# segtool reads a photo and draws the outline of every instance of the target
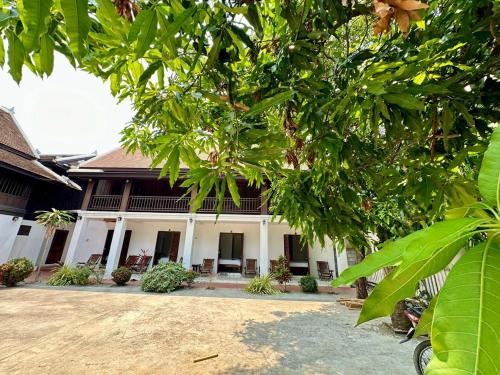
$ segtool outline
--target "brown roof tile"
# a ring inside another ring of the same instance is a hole
[[[36,159],[30,160],[14,153],[8,151],[0,148],[0,162],[7,164],[14,167],[36,175],[41,176],[54,181],[59,181],[56,176],[53,175],[56,173],[52,173],[44,168],[40,164]]]
[[[110,152],[100,155],[81,164],[80,163],[80,168],[97,168],[101,169],[116,168],[128,168],[149,169],[152,162],[150,158],[143,155],[140,152],[128,153],[121,147]]]
[[[0,108],[0,143],[30,156],[34,158],[36,157],[30,145],[15,122],[15,121],[12,115],[4,109]]]

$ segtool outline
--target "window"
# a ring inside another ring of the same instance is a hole
[[[31,228],[31,226],[27,225],[21,225],[19,228],[17,235],[24,236],[29,236]]]
[[[307,243],[301,243],[300,235],[285,235],[285,247],[288,241],[288,252],[286,248],[285,249],[285,253],[290,262],[308,262],[308,248]]]

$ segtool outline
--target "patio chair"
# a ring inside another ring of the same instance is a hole
[[[128,256],[124,264],[124,267],[131,269],[135,266],[136,266],[139,260],[140,256],[135,255],[132,255]]]
[[[152,259],[152,256],[140,256],[138,262],[131,268],[132,270],[133,271],[137,273],[142,273],[146,272]]]
[[[278,260],[270,260],[270,269],[269,267],[270,272],[274,272],[278,267],[279,265]]]
[[[245,276],[255,276],[258,274],[257,263],[257,259],[251,259],[247,258],[245,262],[246,266],[245,264],[244,272]]]
[[[103,254],[92,254],[87,261],[88,262],[81,262],[77,263],[77,266],[88,267],[93,268],[91,267],[96,267],[100,262],[102,255]]]
[[[202,265],[200,269],[200,274],[203,275],[208,275],[212,274],[213,270],[214,263],[214,259],[206,259],[208,258],[204,259]]]
[[[329,263],[326,261],[317,261],[318,276],[320,280],[332,280],[333,278],[333,271],[329,269]]]

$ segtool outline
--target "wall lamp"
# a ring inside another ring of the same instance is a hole
[[[193,223],[193,218],[190,217],[189,220],[190,223]]]
[[[77,218],[77,220],[82,220],[82,216],[80,215],[78,215]]]
[[[266,225],[266,220],[264,220],[266,219],[262,220],[262,224],[265,225]]]
[[[117,219],[117,221],[122,221],[122,217],[120,216],[118,216]]]
[[[12,216],[12,221],[14,222],[18,221],[19,217],[18,216],[14,216],[13,218]]]

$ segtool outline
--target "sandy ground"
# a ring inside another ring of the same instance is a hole
[[[354,328],[358,312],[349,310],[334,302],[232,298],[212,296],[167,295],[16,288],[2,288],[0,294],[0,374],[336,374],[413,374],[412,351],[416,343],[398,344],[399,338],[380,320]],[[195,363],[193,359],[218,354],[217,358]]]

